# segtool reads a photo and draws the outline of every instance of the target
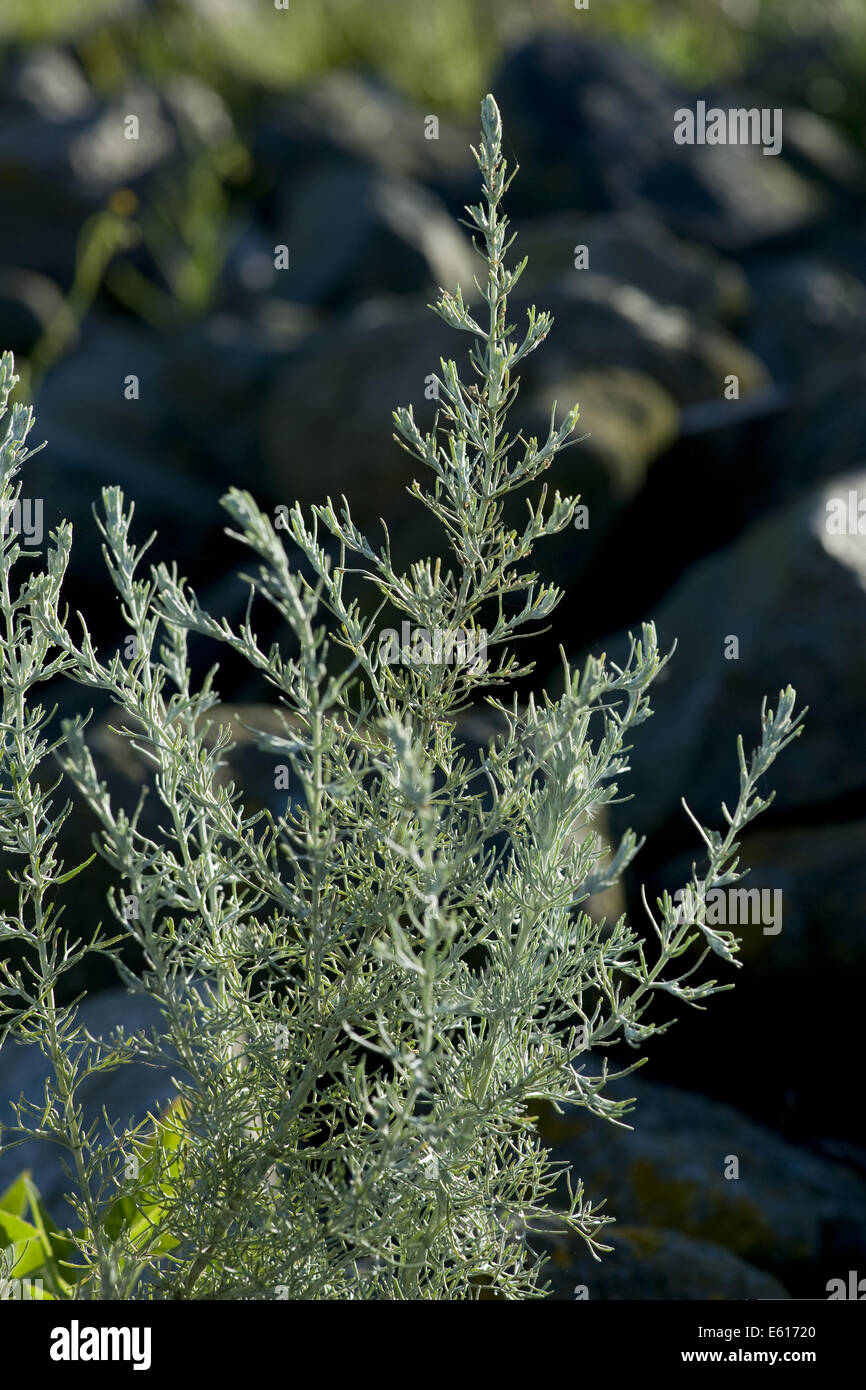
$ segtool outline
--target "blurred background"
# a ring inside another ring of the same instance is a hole
[[[630,802],[613,808],[611,835],[630,825],[647,838],[623,899],[639,921],[639,890],[677,889],[699,850],[679,797],[710,825],[736,793],[736,734],[757,743],[761,700],[791,682],[810,709],[806,733],[771,771],[775,805],[742,840],[751,886],[783,892],[782,931],[747,924],[737,988],[680,1021],[651,1048],[649,1065],[618,1092],[638,1097],[634,1133],[546,1115],[545,1132],[619,1221],[616,1256],[590,1269],[578,1250],[558,1246],[552,1266],[561,1298],[583,1282],[591,1298],[826,1297],[826,1280],[866,1272],[866,1140],[862,1118],[860,1005],[866,979],[866,514],[864,443],[866,436],[866,6],[852,0],[572,0],[375,0],[79,0],[3,0],[0,32],[0,347],[12,348],[46,448],[27,465],[26,496],[43,499],[45,534],[64,516],[76,527],[67,600],[87,613],[94,640],[109,647],[124,636],[115,599],[108,596],[91,505],[108,482],[134,497],[139,538],[159,529],[154,555],[179,563],[212,613],[241,617],[240,553],[224,536],[218,498],[230,483],[250,487],[268,508],[345,492],[362,527],[386,516],[404,561],[438,544],[405,493],[412,465],[391,439],[391,408],[412,402],[420,421],[432,418],[425,378],[464,347],[426,308],[437,286],[471,288],[475,262],[460,215],[478,188],[471,154],[482,94],[492,89],[502,109],[507,152],[522,165],[507,204],[529,267],[511,309],[517,323],[531,301],[555,314],[554,332],[524,371],[517,423],[538,433],[553,403],[580,402],[583,443],[561,455],[550,483],[586,502],[591,523],[538,551],[538,568],[566,591],[551,632],[537,639],[535,685],[554,684],[558,650],[620,654],[627,628],[652,617],[664,648],[679,643],[634,748]],[[782,111],[783,147],[676,145],[674,111],[697,103]],[[104,777],[131,803],[144,776],[98,712],[93,739]],[[239,734],[238,776],[263,801],[274,800],[272,768]],[[223,661],[221,693],[234,711],[268,698],[248,673]],[[94,866],[87,897],[77,887],[66,918],[76,930],[91,925],[108,883]],[[92,828],[82,811],[67,825],[67,858],[88,846]],[[80,987],[105,992],[116,982],[95,967]],[[18,1087],[4,1057],[0,1098]],[[845,524],[828,524],[840,498]]]

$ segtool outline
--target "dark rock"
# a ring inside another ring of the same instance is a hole
[[[781,930],[754,922],[754,912],[737,933],[742,939],[741,958],[750,971],[777,982],[792,972],[814,978],[817,971],[827,983],[853,972],[862,975],[866,969],[866,938],[862,929],[866,911],[866,822],[857,821],[745,832],[741,839],[741,857],[750,874],[740,887],[766,893],[781,892]],[[653,885],[680,886],[689,879],[691,857],[683,856],[656,873]]]
[[[555,325],[541,352],[527,360],[527,378],[556,378],[565,370],[630,369],[648,375],[682,407],[723,398],[727,376],[737,375],[742,398],[767,386],[768,374],[758,358],[722,327],[698,320],[676,304],[662,303],[638,287],[597,274],[573,271],[570,278],[558,281],[539,294],[540,306],[552,311]],[[519,321],[525,305],[519,300],[513,306],[514,318]]]
[[[428,516],[404,491],[421,469],[391,441],[393,407],[411,403],[420,426],[431,427],[435,404],[424,396],[441,357],[455,357],[463,372],[468,344],[424,308],[372,304],[320,337],[308,353],[289,363],[275,379],[263,416],[262,450],[270,489],[279,500],[310,502],[347,494],[357,525],[377,528],[378,517],[387,516],[398,564],[427,553],[440,539]],[[682,308],[660,304],[633,286],[573,271],[572,278],[539,294],[539,306],[551,309],[557,322],[542,351],[529,357],[521,374],[522,392],[513,415],[519,424],[538,413],[555,394],[564,413],[575,401],[565,393],[587,381],[600,450],[593,442],[587,455],[608,470],[613,453],[618,458],[607,486],[612,497],[628,496],[647,461],[670,438],[673,425],[671,401],[678,405],[722,396],[726,374],[738,373],[743,393],[761,388],[766,374],[757,359],[721,329],[694,321]],[[582,490],[580,444],[561,455],[554,485],[573,492]],[[604,401],[616,402],[627,414],[625,421],[604,420]],[[516,298],[510,309],[511,322],[522,324],[529,300]]]
[[[739,858],[748,875],[737,887],[752,896],[730,901],[743,970],[724,972],[725,981],[735,980],[736,990],[713,1000],[705,1013],[681,1015],[668,1037],[660,1038],[653,1059],[656,1073],[687,1088],[708,1089],[799,1143],[823,1142],[821,1152],[842,1162],[863,1129],[858,1107],[851,1104],[851,1072],[843,1059],[857,1057],[861,1044],[861,1002],[866,975],[863,923],[866,906],[866,829],[862,820],[762,829],[760,821],[740,838]],[[651,903],[664,888],[673,893],[689,880],[693,853],[685,854],[639,874]],[[817,1047],[810,1021],[827,1008],[832,1015],[832,1065],[825,1050]],[[631,883],[629,896],[633,922],[645,923],[638,883]]]
[[[257,452],[257,421],[262,402],[276,373],[306,345],[318,328],[318,316],[313,310],[291,303],[273,294],[247,294],[242,312],[215,312],[171,339],[160,374],[160,396],[171,418],[172,450],[189,461],[199,480],[208,480],[214,499],[223,489],[252,475],[256,480],[254,490],[261,501],[261,461]]]
[[[828,194],[837,213],[847,213],[860,203],[866,190],[866,174],[861,151],[838,125],[833,123],[817,110],[809,109],[807,94],[801,84],[797,84],[797,94],[784,101],[772,100],[763,86],[726,88],[706,94],[707,105],[726,109],[755,107],[783,110],[781,156],[785,167]],[[776,162],[777,155],[768,162]]]
[[[866,1179],[866,1148],[846,1141],[820,1138],[812,1141],[810,1147],[818,1156],[849,1167]]]
[[[219,306],[241,314],[248,313],[250,304],[260,295],[275,296],[281,272],[276,269],[275,237],[255,223],[247,222],[234,228],[223,264],[219,288]]]
[[[783,146],[786,162],[794,169],[811,179],[821,182],[831,189],[839,202],[847,202],[853,207],[861,203],[866,189],[866,180],[861,152],[840,128],[816,112],[789,105],[784,108],[784,139]]]
[[[24,495],[43,499],[46,536],[64,517],[73,523],[75,535],[69,572],[69,602],[94,612],[86,595],[105,592],[105,571],[92,506],[99,506],[101,487],[118,483],[136,507],[132,533],[141,541],[158,529],[161,559],[176,558],[194,581],[221,568],[225,563],[224,521],[218,505],[218,488],[199,479],[198,457],[178,426],[191,402],[181,398],[173,381],[171,358],[156,337],[138,328],[91,317],[84,326],[80,348],[50,369],[38,395],[33,443],[48,442],[28,463],[23,474]],[[112,599],[97,612],[95,632],[103,637],[112,630],[102,624],[119,621],[119,605]],[[218,434],[220,420],[214,413],[210,435]],[[137,377],[138,399],[126,396],[137,389],[128,378]]]
[[[701,1300],[786,1299],[791,1296],[776,1278],[752,1266],[721,1245],[657,1227],[615,1224],[603,1233],[604,1242],[614,1247],[598,1261],[592,1257],[581,1238],[570,1233],[546,1236],[539,1244],[550,1257],[543,1274],[551,1286],[551,1298],[558,1301],[677,1300]]]
[[[539,428],[543,420],[549,425],[551,407],[556,399],[560,402],[579,401],[581,411],[577,433],[588,432],[589,438],[580,446],[581,472],[588,471],[585,461],[592,458],[605,477],[598,480],[608,491],[609,500],[615,504],[633,496],[641,487],[647,465],[670,444],[677,434],[678,411],[669,394],[650,377],[631,370],[608,367],[596,372],[585,369],[577,372],[565,382],[553,382],[540,388],[526,403],[531,412],[537,411]]]
[[[175,1092],[168,1069],[133,1062],[113,1070],[100,1071],[84,1079],[78,1092],[84,1128],[96,1125],[97,1132],[108,1140],[109,1132],[103,1118],[103,1109],[120,1130],[159,1114]],[[73,1188],[62,1164],[71,1160],[57,1145],[36,1139],[10,1148],[14,1135],[3,1133],[4,1145],[0,1150],[0,1192],[10,1185],[22,1171],[29,1169],[51,1215],[59,1225],[79,1225],[73,1210],[63,1198]],[[149,1036],[162,1020],[158,1007],[150,998],[117,988],[91,996],[80,1006],[79,1019],[95,1038],[112,1039],[119,1028],[126,1039],[143,1032]],[[0,1050],[0,1124],[12,1126],[17,1123],[12,1105],[23,1097],[38,1104],[44,1101],[45,1085],[50,1075],[49,1065],[37,1044],[18,1045],[7,1039]]]
[[[155,528],[160,536],[155,552],[167,559],[177,555],[182,570],[197,582],[225,571],[233,553],[222,532],[227,520],[217,503],[224,490],[249,475],[260,478],[256,418],[272,377],[317,328],[316,314],[269,294],[252,297],[244,313],[215,312],[166,340],[129,320],[115,320],[95,311],[84,323],[79,347],[50,367],[36,399],[35,441],[47,440],[47,446],[25,466],[25,492],[44,498],[46,525],[54,526],[64,516],[77,526],[70,575],[100,583],[104,571],[91,510],[103,486],[117,482],[137,505],[133,532],[143,539]]]
[[[732,543],[747,527],[790,495],[777,493],[778,475],[784,473],[783,463],[770,448],[769,439],[792,402],[790,389],[768,386],[733,400],[721,395],[685,406],[680,410],[678,437],[646,471],[643,488],[615,514],[598,550],[590,555],[587,569],[567,593],[558,617],[558,629],[569,631],[573,647],[583,643],[600,652],[610,635],[654,611],[663,597],[702,556]],[[551,636],[547,649],[536,652],[541,667],[556,666],[558,638]],[[718,504],[719,479],[724,480],[724,506]],[[594,596],[591,607],[584,601],[587,592]],[[756,457],[765,465],[756,469]]]
[[[634,50],[594,40],[560,35],[539,35],[509,54],[494,84],[509,137],[521,166],[522,179],[515,183],[514,206],[527,211],[558,211],[564,204],[592,211],[643,211],[660,219],[674,232],[725,250],[736,251],[803,230],[824,217],[833,205],[828,189],[818,182],[804,177],[787,164],[783,154],[767,157],[754,145],[678,146],[674,140],[674,114],[680,107],[693,107],[701,94],[679,90]],[[715,93],[710,103],[729,107],[725,94]]]
[[[576,431],[580,442],[560,454],[545,476],[551,490],[578,497],[582,506],[588,507],[587,527],[567,531],[546,541],[539,556],[547,572],[569,577],[573,584],[597,552],[624,506],[642,491],[653,462],[677,438],[678,412],[672,397],[650,377],[633,370],[608,367],[597,371],[583,370],[541,386],[520,403],[524,434],[545,438],[554,403],[558,403],[558,419],[570,402],[580,402],[580,417]],[[522,496],[506,503],[506,520],[519,526],[525,506]]]
[[[25,247],[29,266],[68,285],[74,269],[77,238],[85,219],[103,208],[112,192],[123,187],[143,198],[154,187],[153,180],[186,161],[189,139],[213,141],[231,129],[231,121],[219,98],[192,78],[178,79],[162,94],[138,79],[106,104],[95,97],[73,57],[58,48],[36,48],[14,62],[6,76],[0,107],[0,194],[15,212],[0,221],[0,263],[19,263]],[[138,118],[137,138],[127,138],[126,117]]]
[[[806,257],[786,259],[753,277],[753,311],[748,336],[749,345],[768,366],[776,379],[790,383],[802,383],[807,391],[826,390],[853,361],[866,355],[866,287],[853,276],[822,260]],[[820,468],[823,460],[816,458],[815,466]]]
[[[863,790],[866,761],[866,658],[862,635],[866,614],[866,535],[831,535],[828,530],[828,503],[855,488],[866,494],[866,477],[860,474],[834,479],[756,523],[735,544],[694,564],[653,612],[663,649],[677,639],[677,652],[656,687],[653,720],[636,734],[630,772],[621,789],[636,797],[634,805],[612,807],[614,829],[625,819],[652,836],[674,817],[673,833],[685,832],[683,848],[693,840],[679,803],[681,795],[704,824],[719,825],[720,802],[735,799],[737,782],[735,738],[742,733],[747,750],[758,744],[760,701],[790,683],[813,712],[806,733],[776,761],[767,780],[777,793],[773,812],[798,810]],[[725,659],[725,643],[732,636],[739,640],[739,659]],[[621,636],[604,645],[615,658],[626,649]]]
[[[330,305],[347,299],[354,301],[372,293],[448,289],[471,284],[476,269],[471,245],[433,194],[407,180],[382,175],[359,164],[343,163],[320,164],[292,182],[284,208],[275,225],[276,241],[289,247],[290,268],[277,276],[276,289],[294,301]]]
[[[477,169],[469,148],[477,133],[473,124],[464,129],[440,117],[437,139],[425,136],[425,112],[374,76],[348,71],[334,71],[318,78],[304,90],[285,99],[281,105],[269,108],[254,136],[253,152],[265,186],[280,187],[284,179],[316,164],[323,156],[360,162],[385,175],[420,182],[446,199],[450,208],[460,208],[476,191]]]
[[[379,538],[378,517],[385,516],[402,554],[417,556],[431,535],[430,518],[404,491],[421,470],[393,441],[391,412],[397,405],[413,403],[419,422],[432,423],[432,405],[424,399],[426,377],[438,370],[438,358],[455,351],[454,335],[428,312],[414,308],[399,310],[387,307],[377,320],[369,308],[318,338],[309,351],[286,366],[275,379],[263,411],[261,444],[267,483],[275,499],[290,506],[297,500],[307,504],[347,495],[356,523]]]
[[[798,347],[794,350],[802,361],[803,373],[788,411],[779,417],[769,436],[766,452],[770,465],[771,495],[780,502],[813,485],[817,479],[838,476],[861,468],[863,461],[863,442],[866,437],[866,348],[854,346],[861,333],[845,311],[839,311],[836,330],[826,324],[815,329],[815,338],[827,340],[827,362],[817,350],[811,370],[806,359],[805,334],[797,337]],[[863,300],[862,291],[850,286],[851,303],[856,307]],[[851,358],[845,363],[846,344],[850,345]]]
[[[693,1238],[711,1241],[780,1278],[797,1296],[824,1297],[824,1270],[866,1254],[866,1183],[849,1169],[788,1143],[727,1105],[632,1076],[611,1083],[605,1093],[613,1098],[635,1097],[636,1103],[626,1119],[635,1129],[613,1125],[578,1109],[559,1116],[545,1111],[540,1132],[557,1158],[569,1161],[592,1201],[607,1199],[604,1211],[623,1223],[679,1231]]]
[[[659,221],[638,213],[617,213],[591,217],[576,209],[521,220],[515,249],[530,260],[521,285],[525,292],[529,284],[561,277],[574,266],[576,247],[587,246],[589,255],[588,270],[579,273],[600,276],[630,284],[661,304],[673,304],[700,319],[728,321],[742,318],[749,301],[746,277],[740,267],[706,247],[677,238]]]

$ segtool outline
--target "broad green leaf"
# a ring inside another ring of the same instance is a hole
[[[11,1271],[11,1277],[20,1278],[30,1275],[37,1271],[46,1269],[51,1263],[51,1249],[46,1250],[39,1238],[38,1233],[15,1242],[12,1248],[14,1262]]]
[[[36,1227],[23,1219],[8,1212],[0,1210],[0,1249],[33,1239],[40,1242],[40,1234]]]
[[[23,1217],[27,1209],[29,1199],[24,1179],[30,1177],[29,1170],[22,1175],[0,1195],[0,1212],[8,1213],[18,1217]]]
[[[182,1146],[186,1137],[183,1128],[184,1102],[177,1097],[155,1121],[153,1131],[142,1140],[134,1141],[133,1145],[139,1165],[138,1172],[139,1191],[143,1194],[156,1188],[167,1198],[171,1197],[182,1160]],[[168,1233],[163,1233],[154,1242],[154,1231],[159,1225],[165,1210],[163,1203],[156,1201],[137,1202],[134,1194],[124,1194],[113,1203],[105,1218],[105,1229],[110,1238],[117,1238],[124,1228],[132,1244],[138,1248],[146,1246],[154,1253],[164,1253],[176,1246],[178,1241]]]

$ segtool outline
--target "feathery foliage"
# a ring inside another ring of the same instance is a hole
[[[4,1143],[34,1134],[63,1146],[81,1230],[57,1233],[25,1185],[6,1195],[19,1223],[0,1224],[7,1274],[44,1271],[50,1297],[388,1299],[542,1296],[543,1264],[527,1237],[547,1215],[559,1175],[531,1118],[540,1099],[617,1120],[626,1106],[606,1097],[607,1070],[583,1066],[619,1038],[637,1047],[668,1024],[645,1016],[660,993],[692,1005],[724,987],[700,974],[708,954],[735,963],[736,936],[685,917],[665,895],[641,932],[623,919],[597,923],[583,910],[589,896],[617,882],[639,847],[631,832],[611,854],[592,820],[616,795],[632,731],[649,716],[647,690],[662,664],[653,627],[646,624],[624,667],[592,657],[577,671],[564,660],[564,692],[520,705],[501,693],[521,671],[511,643],[553,612],[561,594],[526,567],[536,543],[570,525],[577,499],[535,495],[521,531],[503,525],[505,499],[536,482],[575,430],[577,407],[541,441],[508,438],[505,419],[517,393],[516,367],[549,333],[550,315],[531,310],[522,336],[507,321],[507,299],[524,266],[507,267],[506,171],[497,106],[486,97],[478,151],[484,200],[468,210],[486,271],[477,312],[446,292],[434,307],[445,321],[473,338],[468,381],[452,360],[441,362],[439,418],[422,434],[410,409],[395,411],[396,437],[427,473],[410,491],[444,529],[453,567],[425,560],[395,573],[387,539],[378,551],[332,503],[291,511],[291,536],[306,563],[294,566],[281,534],[249,493],[233,489],[224,500],[232,530],[257,557],[244,624],[211,618],[173,566],[145,567],[122,492],[106,488],[98,516],[106,563],[133,641],[131,659],[97,652],[84,623],[63,614],[61,592],[72,539],[67,522],[52,534],[47,554],[23,550],[8,526],[0,544],[0,673],[4,695],[0,836],[17,888],[17,907],[0,919],[0,938],[27,948],[23,968],[0,967],[0,1022],[8,1041],[37,1041],[51,1066],[47,1093],[0,1134]],[[193,633],[239,652],[273,689],[284,732],[260,732],[260,744],[292,770],[295,789],[278,808],[247,813],[243,789],[221,778],[231,733],[212,727],[216,668],[195,686],[186,652]],[[149,762],[163,821],[157,837],[117,807],[96,771],[80,718],[53,734],[37,687],[61,677],[111,696],[122,733]],[[119,929],[74,945],[56,908],[60,886],[84,867],[59,861],[57,837],[70,810],[36,771],[52,753],[100,822],[98,849],[127,887],[110,902]],[[157,1001],[163,1025],[153,1032],[96,1041],[54,996],[64,975],[89,951],[112,953],[127,987]],[[137,1060],[172,1066],[179,1100],[154,1126],[104,1135],[85,1127],[79,1093],[84,1078]],[[723,833],[703,828],[706,889],[737,880],[737,835],[766,806],[756,782],[799,729],[790,689],[762,719],[760,746],[748,761],[739,745],[740,791]],[[490,660],[388,663],[375,642],[376,621],[386,608],[418,630],[484,635]],[[19,498],[32,411],[15,405],[1,446],[3,508]],[[563,1221],[599,1252],[605,1222],[575,1177]],[[461,738],[459,715],[485,696],[502,728],[474,755]],[[284,624],[286,642],[262,649],[252,621],[254,599],[273,606]],[[118,957],[125,936],[139,944],[146,969],[134,975]],[[3,407],[15,380],[8,353],[0,369]],[[371,584],[381,605],[372,620],[357,587]]]

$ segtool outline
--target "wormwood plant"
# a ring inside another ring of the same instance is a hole
[[[506,321],[507,298],[524,266],[508,269],[500,113],[487,96],[478,151],[484,202],[468,209],[486,270],[477,317],[460,295],[441,294],[435,309],[446,322],[473,339],[468,381],[451,360],[441,362],[439,419],[423,434],[409,409],[395,411],[396,436],[429,477],[409,490],[443,528],[454,567],[421,559],[403,574],[356,529],[347,504],[291,510],[294,565],[281,536],[247,491],[224,497],[234,535],[258,557],[243,625],[209,616],[174,566],[144,569],[122,493],[106,488],[98,517],[106,563],[135,647],[132,659],[97,652],[84,620],[65,616],[60,595],[72,539],[67,522],[52,533],[45,563],[6,527],[0,550],[0,669],[3,691],[0,833],[17,899],[0,921],[0,937],[24,949],[25,964],[2,967],[4,1044],[36,1040],[51,1066],[45,1096],[21,1107],[3,1142],[33,1134],[63,1147],[80,1230],[57,1233],[25,1178],[0,1201],[7,1273],[44,1272],[49,1297],[366,1299],[534,1297],[544,1293],[543,1264],[527,1237],[546,1215],[559,1174],[531,1118],[539,1101],[585,1107],[608,1122],[626,1109],[606,1096],[607,1068],[585,1066],[619,1038],[637,1048],[668,1023],[646,1015],[659,994],[693,1006],[723,987],[700,973],[708,953],[734,964],[738,941],[660,898],[643,928],[592,920],[581,905],[620,878],[639,846],[630,832],[611,855],[592,820],[616,794],[632,730],[649,716],[647,690],[663,662],[652,625],[645,625],[624,667],[592,657],[577,671],[564,660],[564,693],[519,704],[500,693],[521,672],[511,642],[553,610],[561,594],[526,567],[536,542],[570,524],[576,500],[536,495],[521,531],[502,524],[505,499],[538,479],[575,430],[577,407],[541,442],[505,433],[519,363],[546,338],[551,318],[532,309],[522,336]],[[195,633],[240,652],[273,688],[283,733],[259,732],[260,743],[295,774],[281,807],[247,813],[243,788],[221,779],[231,733],[214,725],[215,669],[195,685],[186,652]],[[98,778],[80,718],[53,733],[37,687],[61,676],[111,696],[122,736],[149,762],[162,825],[150,834]],[[125,894],[110,897],[119,930],[74,943],[64,931],[57,890],[84,866],[62,864],[56,842],[70,805],[58,806],[51,754],[99,820],[98,850],[121,877]],[[163,1024],[152,1032],[93,1040],[56,991],[89,951],[114,954],[126,988],[156,1000]],[[748,761],[739,742],[739,796],[722,832],[702,827],[705,888],[737,881],[737,835],[766,805],[757,781],[799,729],[790,688],[761,719],[761,745]],[[169,1113],[133,1132],[118,1122],[108,1137],[85,1126],[79,1093],[84,1078],[137,1061],[172,1067],[179,1098]],[[388,664],[374,638],[383,611],[419,629],[486,635],[486,662]],[[32,412],[14,405],[1,446],[4,516],[19,496]],[[575,1176],[562,1222],[600,1252],[605,1217]],[[502,729],[475,755],[460,738],[458,716],[482,695],[499,715]],[[286,639],[263,649],[252,621],[256,598],[280,614]],[[145,970],[132,974],[117,954],[127,933],[140,946]],[[8,353],[0,367],[3,407],[15,380]],[[371,584],[381,607],[371,619],[357,587]]]

